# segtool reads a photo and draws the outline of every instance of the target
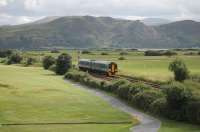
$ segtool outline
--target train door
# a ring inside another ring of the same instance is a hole
[[[115,65],[113,63],[111,66],[111,73],[114,74],[115,72]]]

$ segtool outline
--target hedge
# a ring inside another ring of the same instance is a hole
[[[161,86],[162,90],[153,90],[152,88],[141,83],[136,83],[134,84],[126,80],[121,80],[121,79],[111,82],[103,81],[95,79],[88,74],[84,72],[73,70],[74,71],[69,71],[65,76],[65,78],[70,79],[72,80],[88,86],[92,88],[97,88],[105,91],[110,92],[116,95],[130,104],[144,111],[149,112],[153,114],[159,115],[170,119],[181,121],[186,121],[200,124],[200,99],[198,99],[194,100],[191,93],[187,87],[180,83],[174,82],[176,83],[173,82],[167,85]],[[175,108],[173,102],[177,102],[177,106]]]

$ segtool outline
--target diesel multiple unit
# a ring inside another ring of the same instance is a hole
[[[113,62],[107,61],[100,61],[94,60],[84,59],[80,59],[78,65],[79,69],[82,70],[86,71],[90,71],[102,74],[107,74],[105,75],[111,76],[115,75],[118,70],[117,69],[117,64]]]

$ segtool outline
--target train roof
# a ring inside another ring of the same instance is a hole
[[[108,61],[104,61],[96,60],[84,59],[80,59],[80,61],[87,61],[92,62],[90,61],[103,64],[108,64],[113,63],[115,62]]]

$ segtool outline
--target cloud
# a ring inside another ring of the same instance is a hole
[[[7,14],[14,17],[20,17],[25,16],[38,18],[42,16],[62,16],[71,15],[69,16],[78,15],[85,15],[104,16],[108,16],[124,18],[132,18],[130,19],[140,18],[138,19],[149,17],[158,17],[170,19],[174,20],[185,19],[200,19],[200,0],[0,0],[0,12]]]

